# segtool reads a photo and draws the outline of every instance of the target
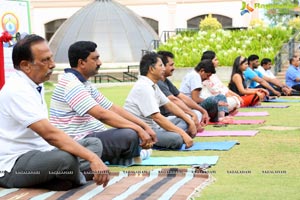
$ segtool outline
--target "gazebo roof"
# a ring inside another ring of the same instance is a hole
[[[100,54],[100,59],[105,63],[126,63],[139,62],[142,50],[147,50],[151,45],[152,40],[159,39],[157,35],[149,25],[140,17],[124,6],[112,0],[95,0],[94,2],[89,4],[74,14],[73,16],[66,20],[56,32],[49,43],[54,54],[54,58],[57,63],[68,63],[68,49],[71,44],[77,41],[84,40],[94,41],[98,45],[97,49]]]

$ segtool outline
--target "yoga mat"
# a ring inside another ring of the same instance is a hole
[[[149,171],[142,171],[118,172],[111,173],[111,177],[107,187],[97,186],[93,181],[89,181],[86,185],[66,191],[51,191],[43,189],[21,188],[16,188],[10,189],[0,188],[0,199],[24,199],[38,200],[73,199],[83,200],[90,199],[114,199],[118,200],[127,199],[144,199],[147,197],[151,197],[151,199],[192,199],[196,193],[200,192],[207,185],[212,182],[213,177],[207,173],[203,173],[200,169],[187,169],[170,168],[166,169],[157,169]]]
[[[254,130],[240,130],[234,131],[236,130],[224,131],[221,130],[217,131],[204,130],[203,132],[197,133],[196,137],[210,137],[227,136],[254,136],[260,131]]]
[[[239,117],[243,117],[258,116],[268,116],[269,114],[269,113],[265,111],[263,112],[239,112],[236,114],[232,116]]]
[[[233,146],[237,144],[237,141],[220,141],[218,142],[194,142],[193,146],[189,148],[186,149],[186,147],[184,143],[181,149],[179,150],[181,151],[188,151],[205,150],[230,150]]]
[[[225,124],[232,125],[242,125],[257,124],[261,124],[265,122],[265,120],[235,120],[235,119],[231,122],[233,123],[227,123]],[[217,125],[220,123],[216,122],[209,122],[209,125]]]
[[[243,108],[287,108],[290,106],[288,105],[258,105],[258,106],[244,107],[240,107]]]
[[[291,102],[289,103],[296,102],[300,102],[300,100],[285,99],[282,99],[279,98],[275,99],[271,99],[263,102],[277,102],[275,103],[279,102],[277,103],[287,102]]]
[[[203,165],[205,164],[210,165],[214,165],[216,164],[218,160],[218,156],[188,156],[184,157],[150,157],[149,159],[141,161],[143,162],[142,163],[138,163],[133,165],[150,166],[159,166],[182,165]]]

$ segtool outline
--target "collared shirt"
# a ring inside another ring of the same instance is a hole
[[[34,150],[46,151],[54,149],[54,147],[48,144],[44,139],[31,129],[27,127],[34,123],[48,118],[47,106],[42,95],[37,90],[38,85],[33,82],[30,78],[21,71],[16,70],[6,82],[0,93],[0,144],[1,148],[0,153],[0,178],[4,175],[3,171],[10,172],[16,161],[20,156],[29,151]]]
[[[93,106],[99,105],[105,109],[110,109],[113,103],[110,101],[97,90],[90,81],[85,80],[83,76],[77,71],[73,69],[66,69],[64,73],[57,84],[52,96],[51,100],[50,109],[50,122],[58,128],[63,130],[76,140],[82,139],[86,136],[95,132],[102,132],[106,129],[103,123],[97,119],[87,113]]]
[[[139,118],[153,128],[156,128],[157,126],[153,119],[151,117],[152,114],[160,112],[159,107],[164,105],[168,103],[169,99],[165,96],[157,85],[151,80],[148,77],[144,76],[139,76],[139,78],[137,82],[136,82],[126,98],[124,108],[131,113]]]
[[[291,64],[286,72],[286,78],[285,76],[286,81],[286,85],[289,87],[291,87],[295,85],[300,84],[299,82],[296,82],[296,78],[300,78],[300,71],[299,67],[296,67],[292,65]]]

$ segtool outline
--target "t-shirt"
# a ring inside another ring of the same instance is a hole
[[[44,139],[31,129],[27,127],[34,123],[48,118],[47,106],[44,99],[43,92],[40,93],[37,89],[37,87],[41,87],[35,83],[21,71],[16,70],[6,82],[0,92],[0,144],[1,148],[0,153],[0,177],[4,176],[4,171],[10,172],[19,156],[33,150],[48,151],[54,149],[54,147],[47,143]]]
[[[160,112],[159,107],[163,106],[169,102],[170,102],[168,98],[164,95],[160,89],[157,84],[156,84],[146,76],[139,76],[139,78],[129,93],[125,101],[124,108],[126,110],[139,118],[146,123],[152,128],[157,128],[157,125],[151,117],[151,115]]]
[[[246,84],[248,88],[256,88],[259,84],[255,81],[253,81],[253,78],[257,76],[261,78],[263,78],[263,75],[261,73],[257,72],[256,72],[249,67],[243,72],[245,78]]]
[[[160,80],[157,84],[161,90],[165,95],[167,97],[171,95],[177,96],[181,93],[179,91],[173,84],[170,80],[166,78],[165,81]],[[161,106],[160,109],[161,114],[165,116],[168,116],[173,115],[171,112],[164,108],[164,106]]]
[[[113,104],[105,96],[100,93],[97,89],[90,81],[86,81],[79,72],[73,69],[66,69],[64,73],[58,82],[54,91],[51,99],[50,112],[50,122],[60,129],[64,131],[76,140],[81,139],[90,134],[96,132],[102,132],[106,129],[103,123],[99,120],[95,118],[87,113],[93,106],[99,105],[105,109],[110,109]]]
[[[262,75],[270,78],[276,78],[272,72],[271,70],[266,70],[261,66],[259,66],[256,70],[260,72],[262,74],[264,74]]]
[[[191,94],[193,90],[197,89],[202,88],[202,80],[199,74],[194,70],[192,70],[192,71],[186,74],[183,79],[179,91],[191,98],[192,97]],[[200,94],[201,96],[201,93]]]

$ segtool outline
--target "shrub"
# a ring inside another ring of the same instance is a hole
[[[220,22],[215,18],[214,19],[210,13],[208,16],[207,16],[202,20],[200,22],[199,26],[200,30],[205,31],[211,30],[215,30],[222,29],[222,26]]]
[[[252,54],[256,54],[261,58],[267,57],[273,60],[275,56],[282,46],[284,42],[288,41],[292,34],[292,30],[282,26],[278,26],[276,27],[258,27],[232,31],[220,29],[216,31],[208,30],[210,31],[205,31],[201,30],[192,34],[187,35],[184,33],[180,33],[170,39],[164,44],[160,46],[158,50],[165,50],[173,52],[175,56],[176,66],[181,67],[191,67],[196,66],[198,62],[199,62],[203,52],[207,50],[212,50],[216,52],[221,66],[232,66],[234,60],[238,55],[248,56]]]
[[[266,26],[263,20],[259,19],[252,19],[250,22],[250,27],[265,27]]]
[[[299,32],[300,28],[300,17],[299,16],[294,18],[293,18],[288,21],[288,26],[293,29],[296,30],[298,30]]]

